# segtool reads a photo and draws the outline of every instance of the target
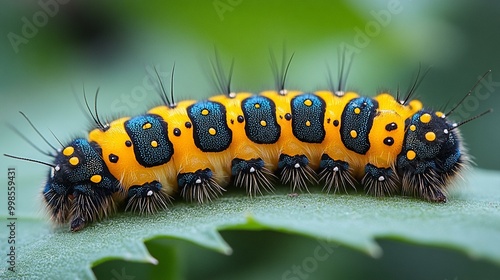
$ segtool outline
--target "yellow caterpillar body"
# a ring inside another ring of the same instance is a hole
[[[204,202],[220,195],[230,183],[238,187],[244,187],[250,196],[273,190],[274,180],[290,186],[292,191],[306,191],[309,186],[321,184],[327,192],[360,186],[368,193],[378,196],[399,194],[415,196],[431,201],[442,202],[446,200],[445,192],[451,177],[458,172],[467,161],[456,126],[447,120],[443,113],[424,109],[420,101],[414,100],[409,102],[397,100],[388,93],[383,93],[373,98],[360,96],[353,92],[320,91],[309,93],[282,90],[263,92],[257,95],[244,92],[216,96],[202,101],[189,100],[153,108],[143,115],[121,118],[91,131],[87,139],[75,139],[59,152],[43,193],[49,210],[57,224],[70,222],[72,230],[78,230],[114,211],[117,204],[124,204],[127,210],[147,213],[166,208],[171,198],[179,195],[190,201]]]

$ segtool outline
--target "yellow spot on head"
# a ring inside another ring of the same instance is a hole
[[[410,125],[410,129],[411,131],[415,131],[416,130],[416,126],[414,125]]]
[[[430,114],[426,113],[421,116],[420,117],[420,121],[423,123],[428,123],[430,122],[432,118]]]
[[[93,175],[90,179],[91,182],[96,183],[96,184],[101,182],[102,180],[102,176],[97,174],[95,175]]]
[[[359,114],[361,112],[360,108],[355,108],[354,111],[355,114]]]
[[[216,129],[214,128],[209,128],[208,132],[209,132],[210,135],[215,135],[216,133]]]
[[[209,110],[207,109],[203,109],[201,112],[202,115],[205,116],[209,114]]]
[[[406,155],[406,156],[408,160],[412,160],[415,159],[416,155],[415,151],[411,150],[409,150]]]
[[[148,129],[152,127],[152,124],[148,122],[146,123],[141,127],[144,129]]]
[[[311,124],[309,120],[307,121],[306,121],[305,125],[309,127]]]
[[[304,106],[305,105],[309,107],[312,105],[312,101],[310,99],[306,99],[304,102]]]
[[[152,143],[150,143],[152,147],[156,148],[158,146],[158,142],[154,140],[152,141],[150,142]]]
[[[253,106],[257,109],[261,108],[260,107],[260,104],[258,103],[257,103]]]
[[[262,127],[263,125],[263,127],[267,126],[267,122],[265,120],[261,120],[260,123]]]
[[[356,138],[358,134],[357,133],[355,130],[352,130],[351,129],[350,134],[352,138]]]
[[[429,141],[434,141],[436,138],[436,134],[433,132],[427,132],[425,135],[426,140]]]
[[[438,112],[435,112],[435,115],[440,118],[443,118],[444,117],[444,113],[440,111],[436,111]]]
[[[79,163],[79,158],[77,157],[72,157],[69,159],[69,163],[74,166],[78,165]]]
[[[65,156],[69,156],[73,154],[74,150],[75,149],[71,146],[66,147],[63,151],[63,153]]]
[[[417,100],[413,100],[409,102],[408,107],[411,111],[416,112],[422,109],[423,106],[421,102]]]

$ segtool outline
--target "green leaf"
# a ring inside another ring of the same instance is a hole
[[[500,264],[500,173],[491,171],[475,170],[467,176],[469,184],[456,190],[446,204],[434,204],[403,197],[376,198],[359,194],[324,194],[317,188],[311,189],[312,193],[302,194],[296,197],[287,195],[287,187],[279,187],[277,193],[250,199],[241,192],[231,190],[221,198],[212,203],[201,205],[176,202],[169,211],[150,216],[142,216],[122,213],[100,223],[95,224],[77,233],[70,233],[67,228],[52,229],[47,221],[30,218],[18,218],[16,225],[16,273],[5,270],[0,273],[1,278],[37,278],[90,279],[94,277],[91,267],[108,260],[118,259],[156,264],[143,242],[157,238],[182,239],[225,254],[231,254],[231,248],[221,237],[218,231],[239,229],[248,230],[273,230],[279,232],[293,233],[329,241],[362,251],[374,257],[380,256],[382,252],[375,239],[386,238],[421,244],[454,249],[474,258],[484,259]],[[2,242],[2,253],[8,251],[7,242]]]

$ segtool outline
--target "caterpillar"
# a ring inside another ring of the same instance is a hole
[[[157,72],[163,104],[135,117],[122,117],[105,124],[101,121],[97,112],[97,91],[95,95],[95,113],[91,110],[85,97],[85,104],[96,125],[88,134],[88,138],[75,138],[56,150],[51,163],[7,155],[11,157],[50,165],[50,172],[42,191],[44,202],[55,224],[69,224],[71,231],[76,231],[115,212],[120,205],[125,210],[146,214],[169,208],[172,198],[180,196],[188,201],[203,203],[221,196],[229,185],[244,188],[250,197],[273,191],[276,182],[290,186],[290,192],[307,192],[310,187],[320,185],[326,193],[359,189],[377,197],[397,195],[410,196],[433,202],[446,202],[447,190],[453,180],[470,162],[459,131],[459,126],[473,119],[458,123],[451,121],[449,116],[471,92],[456,106],[447,113],[427,108],[419,101],[410,99],[421,81],[418,77],[404,99],[385,92],[373,97],[366,97],[344,89],[347,76],[341,69],[338,89],[309,92],[286,90],[284,84],[291,58],[282,74],[276,75],[278,88],[257,94],[230,91],[231,76],[223,78],[219,67],[214,66],[222,94],[201,101],[189,100],[174,102],[173,81],[169,98]],[[43,139],[47,141],[29,120],[31,125]]]

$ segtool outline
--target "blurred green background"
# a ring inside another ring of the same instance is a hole
[[[500,103],[500,56],[499,51],[500,3],[495,1],[320,1],[260,1],[238,0],[182,1],[102,1],[54,0],[50,1],[4,1],[0,2],[1,40],[0,86],[2,133],[0,140],[1,152],[46,160],[5,125],[13,125],[47,151],[44,145],[19,114],[20,110],[26,113],[40,130],[54,142],[49,129],[63,141],[86,134],[90,124],[79,109],[75,95],[82,100],[82,83],[91,98],[99,86],[99,113],[109,119],[124,115],[141,113],[159,102],[159,98],[146,71],[155,65],[168,84],[172,64],[176,64],[175,93],[179,99],[208,97],[217,93],[210,69],[215,47],[219,51],[222,63],[228,66],[233,58],[235,62],[233,89],[257,92],[275,87],[269,64],[269,48],[280,58],[284,45],[288,54],[295,54],[288,76],[287,88],[309,91],[328,88],[328,65],[336,78],[339,47],[343,46],[356,53],[347,87],[368,96],[384,90],[408,89],[420,64],[434,66],[416,93],[426,106],[434,108],[450,107],[464,96],[486,70],[494,70],[454,115],[457,121],[465,120],[491,107],[497,111],[462,127],[463,136],[478,167],[500,170],[497,145],[500,141],[498,126]],[[343,247],[336,256],[349,262],[332,261],[330,265],[321,264],[328,273],[335,268],[339,275],[364,278],[361,267],[385,267],[405,257],[416,264],[415,254],[420,254],[424,260],[445,254],[447,269],[465,263],[474,270],[486,264],[473,261],[453,252],[437,252],[391,242],[386,247],[398,252],[383,258],[378,263]],[[266,240],[292,256],[290,265],[274,266],[267,253],[261,254],[253,250],[264,250],[265,246],[249,246],[247,255],[262,259],[262,264],[249,266],[253,270],[280,269],[301,261],[315,245],[309,239],[283,236],[264,232],[255,237],[242,233],[227,233],[238,255],[238,244]],[[202,265],[224,276],[225,270],[244,271],[249,260],[244,258],[234,263],[215,253],[187,246],[181,266]],[[18,169],[19,185],[35,175],[41,183],[48,170],[44,167],[3,158],[1,162],[1,171],[14,164]],[[34,202],[40,186],[27,186],[18,192],[19,214],[26,216],[38,215],[40,206]],[[112,262],[95,270],[108,278],[117,277],[109,274],[116,263]],[[420,274],[431,279],[454,279],[459,274]],[[393,277],[389,269],[381,269],[379,277]],[[377,269],[367,269],[372,277],[376,277]],[[412,269],[412,275],[429,271]],[[186,277],[196,277],[190,271]],[[176,252],[165,250],[169,255]]]

